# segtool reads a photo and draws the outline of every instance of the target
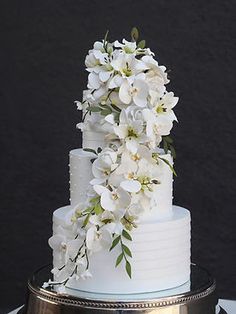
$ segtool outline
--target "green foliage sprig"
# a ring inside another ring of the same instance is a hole
[[[170,151],[173,158],[174,160],[176,157],[176,153],[175,149],[173,145],[173,139],[169,136],[162,136],[162,142],[164,151],[166,154]]]
[[[130,278],[132,278],[132,270],[131,265],[128,259],[128,258],[132,258],[132,254],[130,250],[127,245],[124,244],[123,239],[124,238],[129,241],[132,241],[132,237],[131,236],[128,232],[127,230],[123,229],[122,234],[116,237],[115,238],[112,243],[112,245],[110,249],[110,251],[113,250],[120,242],[121,248],[121,252],[117,258],[116,261],[116,267],[123,261],[121,260],[125,260],[125,268],[127,273]]]
[[[131,40],[132,42],[136,42],[137,43],[137,47],[141,49],[144,49],[146,46],[146,41],[144,40],[142,40],[138,42],[139,36],[139,29],[138,31],[137,27],[133,27],[131,31]]]

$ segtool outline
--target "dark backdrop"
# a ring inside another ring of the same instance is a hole
[[[2,309],[23,303],[26,279],[38,267],[51,261],[51,252],[46,243],[51,233],[51,217],[55,209],[68,203],[69,194],[68,173],[68,151],[81,145],[80,133],[74,128],[80,117],[72,101],[81,98],[82,91],[85,87],[87,75],[84,70],[84,57],[95,40],[102,39],[107,29],[110,29],[110,40],[129,36],[131,26],[138,26],[151,49],[157,53],[158,59],[170,69],[171,87],[181,99],[176,110],[180,123],[173,128],[177,151],[176,165],[178,176],[175,182],[175,203],[190,208],[192,215],[192,260],[207,267],[217,279],[220,297],[236,298],[235,253],[235,178],[233,174],[235,158],[235,92],[233,62],[235,44],[233,30],[233,1],[221,0],[208,1],[172,0],[140,1],[134,0],[98,1],[28,1],[1,1],[1,49],[0,53],[1,67],[0,101],[1,105],[1,166],[0,257],[0,291]]]

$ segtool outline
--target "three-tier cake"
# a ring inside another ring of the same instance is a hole
[[[78,109],[82,111],[82,122],[77,125],[83,133],[83,148],[70,151],[70,205],[57,209],[53,214],[53,235],[48,241],[53,250],[53,267],[54,281],[47,284],[57,287],[58,292],[67,292],[71,289],[99,293],[126,294],[156,291],[177,287],[189,281],[190,273],[190,214],[187,209],[172,205],[174,165],[173,160],[175,153],[170,133],[174,121],[177,121],[173,108],[179,100],[172,92],[167,91],[166,85],[169,81],[165,67],[159,65],[150,49],[145,47],[145,40],[138,41],[138,31],[134,28],[131,34],[131,41],[114,42],[110,43],[107,38],[100,42],[95,42],[85,59],[86,68],[89,74],[87,88],[84,92],[82,102],[76,102]]]

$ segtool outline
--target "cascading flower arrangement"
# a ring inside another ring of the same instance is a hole
[[[89,51],[85,60],[86,70],[89,72],[87,90],[84,91],[82,102],[76,101],[77,108],[83,112],[82,122],[77,125],[83,132],[93,129],[96,124],[96,130],[104,134],[105,146],[96,151],[88,147],[83,150],[94,153],[92,171],[94,178],[91,180],[86,202],[78,204],[68,215],[69,233],[62,229],[48,240],[52,249],[60,251],[61,258],[57,266],[51,271],[59,278],[58,282],[49,281],[45,286],[58,284],[62,292],[67,282],[72,279],[84,279],[93,275],[89,272],[89,264],[90,256],[100,250],[110,250],[119,245],[121,249],[116,261],[117,267],[123,260],[128,277],[132,277],[131,262],[132,254],[127,243],[132,240],[132,229],[137,228],[140,215],[153,205],[153,194],[161,183],[160,176],[161,164],[165,163],[175,173],[172,163],[162,156],[160,148],[164,149],[165,153],[170,152],[175,159],[175,152],[172,140],[169,135],[173,125],[173,121],[177,121],[173,108],[179,100],[173,93],[166,90],[166,85],[169,81],[165,67],[160,65],[154,58],[154,54],[149,48],[145,48],[145,40],[138,41],[139,34],[137,29],[133,28],[131,32],[131,41],[124,40],[110,43],[106,35],[103,41],[94,43],[93,49]]]

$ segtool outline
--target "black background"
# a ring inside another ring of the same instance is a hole
[[[74,128],[80,118],[73,101],[81,98],[82,91],[85,87],[87,75],[84,69],[84,57],[95,40],[102,39],[108,28],[111,40],[127,38],[133,25],[139,27],[142,37],[156,54],[159,62],[171,69],[170,76],[172,82],[169,87],[180,99],[176,112],[180,122],[174,129],[173,134],[178,155],[176,165],[178,177],[175,181],[175,203],[191,209],[192,217],[192,260],[207,267],[217,279],[219,295],[225,298],[236,298],[235,195],[235,124],[235,101],[236,97],[233,68],[235,42],[233,28],[234,1],[220,0],[209,1],[175,0],[137,1],[133,0],[101,1],[1,1],[1,33],[0,70],[1,75],[0,92],[1,114],[1,162],[0,261],[0,285],[1,307],[7,309],[23,303],[26,279],[36,268],[51,261],[51,252],[46,243],[51,233],[51,217],[55,209],[68,203],[69,194],[68,173],[68,150],[80,146],[80,133]]]

